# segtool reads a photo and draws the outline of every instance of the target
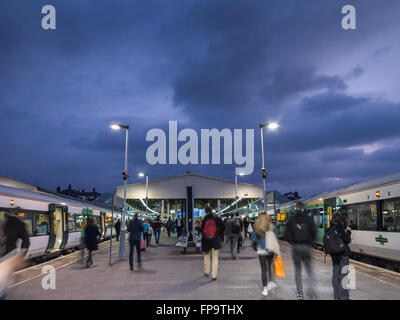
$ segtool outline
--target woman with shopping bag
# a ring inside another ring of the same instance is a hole
[[[262,295],[267,296],[269,291],[277,287],[277,286],[272,280],[272,265],[276,257],[280,256],[280,250],[279,243],[276,236],[276,230],[271,219],[268,214],[264,213],[260,213],[256,222],[254,225],[254,231],[251,236],[253,244],[253,248],[257,251],[259,258],[261,269],[261,275],[263,286]]]

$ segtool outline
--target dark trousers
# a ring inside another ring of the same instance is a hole
[[[245,238],[248,238],[248,226],[244,228],[245,236]]]
[[[145,233],[143,233],[143,240],[147,241],[146,242],[146,248],[148,248],[151,240],[151,234]]]
[[[167,228],[168,236],[169,238],[171,234],[171,228]]]
[[[119,241],[120,233],[121,232],[116,232],[116,241]]]
[[[89,268],[89,265],[93,264],[92,255],[92,251],[93,251],[92,249],[88,249],[88,257],[86,263],[86,264]]]
[[[138,263],[141,264],[141,255],[140,244],[140,240],[129,240],[130,245],[129,262],[131,268],[133,268],[133,262],[134,248],[136,247]]]
[[[334,293],[334,300],[349,300],[349,290],[343,287],[343,279],[347,276],[348,272],[343,268],[349,265],[349,257],[342,255],[331,255],[333,267],[333,271],[332,282]]]
[[[272,255],[259,255],[259,259],[261,267],[261,275],[263,286],[266,287],[269,281],[272,281],[272,263],[274,259],[274,254],[270,254]]]
[[[238,239],[237,246],[237,252],[240,253],[240,247],[242,246],[243,238],[241,234],[240,234]]]
[[[312,248],[310,245],[302,244],[292,244],[293,249],[292,254],[293,261],[295,268],[295,279],[296,283],[297,293],[303,295],[302,274],[302,262],[304,263],[308,276],[309,284],[309,288],[312,294],[314,293],[312,288],[314,279],[312,268]]]
[[[179,238],[182,234],[182,226],[178,226],[176,227],[177,233],[177,237]]]
[[[161,229],[156,229],[154,230],[155,240],[156,244],[158,244],[160,239],[161,231]]]

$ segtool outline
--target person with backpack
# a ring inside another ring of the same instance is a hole
[[[334,300],[349,300],[349,292],[348,288],[344,288],[342,283],[344,278],[347,274],[346,269],[348,272],[349,258],[351,255],[351,251],[348,244],[351,242],[351,229],[348,225],[346,229],[344,228],[345,222],[344,218],[340,213],[336,213],[331,220],[331,225],[325,232],[323,240],[325,253],[331,255],[332,263],[333,267],[332,284],[334,292]]]
[[[295,268],[295,277],[297,292],[297,299],[302,300],[304,299],[302,281],[302,271],[301,269],[303,261],[309,277],[309,291],[311,298],[317,298],[312,287],[314,280],[314,276],[312,268],[312,245],[317,233],[316,226],[312,218],[304,212],[304,204],[300,201],[298,201],[295,206],[296,213],[289,218],[285,228],[285,238],[292,246],[292,257]]]
[[[241,222],[239,218],[237,218],[232,214],[228,220],[226,222],[225,234],[230,244],[230,249],[232,257],[232,260],[236,260],[236,254],[238,250],[239,243],[238,243],[242,228]]]
[[[211,267],[212,280],[217,280],[218,268],[218,260],[219,250],[221,246],[220,234],[222,229],[222,222],[220,218],[214,215],[210,206],[205,208],[206,215],[203,220],[201,227],[201,232],[202,238],[201,242],[202,246],[202,250],[204,253],[204,274],[207,278],[210,273],[210,265]]]

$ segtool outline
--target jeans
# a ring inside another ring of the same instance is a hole
[[[147,241],[146,242],[146,248],[148,248],[151,241],[151,234],[145,233],[143,233],[143,240]]]
[[[272,281],[272,263],[274,258],[274,254],[270,254],[272,255],[259,255],[259,259],[261,267],[261,273],[263,286],[266,287],[269,281]]]
[[[343,287],[342,283],[344,278],[347,274],[347,272],[343,273],[343,269],[344,267],[349,265],[349,258],[348,256],[340,255],[331,255],[333,267],[333,271],[332,282],[334,293],[334,299],[337,300],[349,300],[349,290],[344,288]]]
[[[140,240],[129,240],[130,247],[129,260],[130,267],[133,269],[133,262],[134,248],[136,247],[138,263],[141,264],[141,255],[140,244]]]
[[[230,245],[230,249],[232,256],[233,260],[234,258],[235,260],[238,247],[238,243],[239,235],[229,235],[228,240],[229,238]]]
[[[161,233],[161,229],[155,229],[154,232],[155,237],[155,241],[158,245],[160,237]]]
[[[176,227],[177,233],[177,237],[179,238],[182,234],[182,226],[178,226]]]
[[[208,275],[210,272],[211,258],[212,260],[212,264],[211,268],[212,278],[217,278],[218,268],[218,258],[219,250],[212,249],[204,253],[204,273]]]
[[[302,274],[302,262],[304,263],[306,270],[308,274],[308,280],[309,288],[312,294],[314,294],[312,287],[315,281],[313,272],[312,267],[312,246],[305,244],[292,244],[292,248],[293,246],[292,255],[295,268],[295,277],[297,292],[297,294],[303,295]]]

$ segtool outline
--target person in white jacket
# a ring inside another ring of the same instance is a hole
[[[263,287],[262,295],[266,296],[268,295],[268,291],[274,289],[278,286],[271,280],[273,279],[272,272],[272,264],[276,255],[280,255],[280,250],[278,241],[276,235],[276,230],[272,221],[268,214],[264,213],[260,213],[258,218],[254,226],[254,231],[251,236],[253,247],[257,252],[259,259],[261,267],[261,275]]]

